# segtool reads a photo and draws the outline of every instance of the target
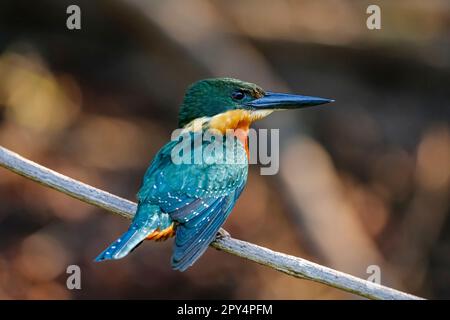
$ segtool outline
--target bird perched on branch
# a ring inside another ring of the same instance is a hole
[[[205,251],[214,238],[232,210],[246,183],[248,170],[248,132],[252,122],[265,117],[276,110],[295,109],[332,102],[334,100],[307,96],[268,92],[254,84],[230,78],[217,78],[198,81],[188,88],[179,112],[179,126],[182,130],[179,138],[171,141],[162,147],[153,160],[146,172],[138,196],[138,209],[128,230],[97,257],[96,261],[123,258],[145,240],[164,240],[175,235],[172,259],[172,269],[183,271],[190,267]],[[204,153],[212,143],[222,142],[214,152]],[[180,149],[184,152],[184,158],[191,161],[175,161]],[[233,161],[224,161],[224,154],[231,154]],[[210,134],[215,139],[203,139],[204,134]],[[200,161],[194,157],[200,152]]]

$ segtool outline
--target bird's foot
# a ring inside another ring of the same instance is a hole
[[[231,237],[230,233],[228,233],[225,229],[221,228],[217,233],[216,237],[219,238],[227,238]]]

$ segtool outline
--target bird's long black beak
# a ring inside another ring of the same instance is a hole
[[[272,110],[281,109],[292,109],[301,108],[319,105],[327,103],[334,102],[334,100],[330,99],[323,98],[317,97],[288,94],[280,93],[266,92],[264,96],[249,102],[246,105],[252,108],[261,110],[274,109]]]

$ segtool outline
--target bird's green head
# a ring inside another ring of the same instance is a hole
[[[215,78],[197,81],[187,89],[179,114],[179,127],[183,127],[195,119],[206,117],[212,117],[233,110],[240,110],[252,113],[268,114],[273,110],[299,108],[332,102],[333,100],[321,98],[297,95],[267,92],[257,85],[236,79],[228,78]]]

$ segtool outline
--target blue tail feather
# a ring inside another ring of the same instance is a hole
[[[115,241],[100,254],[94,261],[99,262],[106,260],[116,259],[120,259],[126,256],[135,247],[147,237],[149,233],[145,230],[139,229],[133,224],[128,231]]]
[[[127,232],[126,232],[102,252],[94,261],[99,262],[106,260],[111,260],[120,259],[124,257],[128,254],[147,237],[147,236],[158,228],[163,229],[170,225],[171,221],[167,214],[161,212],[158,206],[147,204],[140,204],[135,217]]]

